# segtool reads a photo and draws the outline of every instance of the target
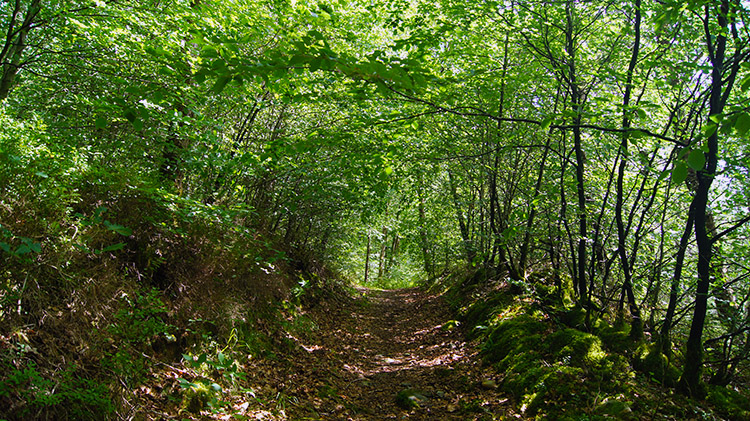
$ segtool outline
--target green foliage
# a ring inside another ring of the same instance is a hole
[[[193,375],[194,379],[190,381],[180,376],[177,380],[182,391],[182,407],[189,412],[198,413],[205,409],[218,413],[231,405],[223,399],[223,395],[229,389],[236,388],[246,380],[246,374],[241,371],[239,363],[223,350],[211,354],[203,353],[197,355],[183,354],[183,358],[185,365]]]
[[[160,297],[161,293],[158,289],[153,288],[145,291],[138,291],[131,297],[126,294],[122,294],[120,302],[121,308],[114,314],[114,323],[108,326],[108,331],[115,349],[109,352],[103,363],[110,370],[128,384],[133,386],[145,380],[151,362],[145,358],[143,353],[159,335],[169,340],[174,341],[173,331],[174,327],[164,321],[167,309]]]
[[[250,322],[231,319],[226,296],[244,295],[265,303],[291,292],[292,304],[257,315],[252,308],[238,312],[247,320],[263,317],[296,334],[312,333],[316,326],[293,308],[327,296],[310,266],[336,265],[348,278],[362,280],[367,261],[371,286],[408,287],[468,265],[478,275],[467,283],[482,284],[481,268],[512,267],[514,289],[528,297],[537,282],[525,277],[532,268],[549,266],[561,282],[560,301],[581,301],[568,286],[575,260],[574,243],[585,239],[584,273],[596,293],[594,306],[605,314],[614,307],[624,273],[614,253],[628,252],[636,303],[653,310],[656,324],[668,300],[665,281],[673,268],[671,245],[678,242],[695,184],[695,173],[711,166],[708,136],[719,135],[719,167],[711,192],[712,220],[718,232],[742,220],[748,204],[748,65],[726,66],[721,95],[728,105],[713,116],[690,104],[707,104],[711,71],[708,45],[734,32],[720,27],[713,8],[696,1],[643,4],[642,56],[626,71],[635,40],[634,4],[597,2],[519,3],[350,2],[346,4],[206,0],[165,2],[24,0],[0,3],[0,24],[6,36],[0,57],[0,336],[41,323],[57,313],[74,318],[79,329],[110,325],[85,337],[105,356],[103,364],[132,387],[147,376],[149,362],[142,355],[159,338],[175,343],[177,330],[166,321],[215,315],[233,345],[253,354],[273,357],[277,344]],[[535,373],[517,379],[529,409],[566,391],[574,377],[613,377],[611,352],[633,351],[622,330],[587,318],[582,306],[548,314],[566,327],[551,335],[549,320],[533,310],[511,304],[512,298],[498,295],[469,304],[461,319],[475,336],[486,333],[486,358]],[[731,294],[715,302],[737,303],[747,296],[747,227],[739,227],[714,245]],[[735,334],[747,318],[745,305],[724,318],[716,305],[706,323],[712,337],[741,337],[721,357],[747,359],[745,338]],[[622,213],[628,217],[624,250],[612,234],[615,200],[612,168],[624,163]],[[533,340],[548,341],[533,358],[565,364],[559,373],[513,356]],[[649,374],[673,370],[658,355],[648,351],[637,358]],[[747,33],[740,30],[727,50],[738,64],[746,55]],[[729,2],[731,23],[747,22],[746,2]],[[600,414],[621,416],[626,402],[613,396]],[[673,327],[676,344],[685,339],[687,316]],[[573,133],[581,131],[581,157],[570,155]],[[625,86],[639,87],[630,105],[622,103]],[[693,300],[680,298],[676,314],[686,314]],[[305,273],[300,285],[286,279],[286,271]],[[697,261],[690,245],[684,272]],[[573,169],[584,171],[584,183],[574,183]],[[191,314],[173,317],[173,304]],[[600,340],[574,329],[591,328]],[[542,305],[557,305],[549,293]],[[625,116],[634,127],[621,128]]]
[[[33,361],[29,361],[24,367],[18,368],[7,364],[3,369],[6,374],[0,379],[0,400],[11,413],[23,417],[37,417],[42,416],[63,419],[97,420],[111,415],[115,409],[112,403],[108,387],[94,380],[83,377],[75,367],[69,367],[51,378],[42,375]]]
[[[133,297],[123,294],[121,301],[122,306],[114,316],[115,322],[109,328],[111,334],[118,338],[133,344],[147,343],[153,336],[170,334],[172,327],[163,320],[167,312],[167,308],[160,298],[161,293],[156,287],[143,291],[137,291]]]
[[[713,386],[709,386],[707,401],[711,403],[720,414],[730,419],[747,419],[750,415],[750,401],[742,394],[734,390],[725,387]]]

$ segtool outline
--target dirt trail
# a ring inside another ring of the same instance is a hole
[[[316,334],[319,343],[306,345],[309,355],[298,362],[307,373],[298,373],[289,381],[307,384],[296,389],[307,391],[307,396],[297,395],[289,410],[290,419],[384,420],[395,419],[452,420],[497,419],[512,416],[507,399],[497,390],[487,367],[481,368],[476,348],[465,342],[459,329],[442,328],[452,317],[447,304],[442,298],[417,289],[381,290],[360,289],[361,298],[343,303],[331,303],[316,310],[319,329]],[[396,402],[400,392],[402,400],[401,405]]]

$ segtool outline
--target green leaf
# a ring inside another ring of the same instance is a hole
[[[210,386],[210,387],[213,391],[220,392],[222,390],[221,386],[216,383],[212,383]]]
[[[131,123],[134,129],[138,131],[142,130],[144,124],[142,119],[138,118],[134,119],[136,120],[131,121]]]
[[[128,228],[121,225],[115,224],[113,224],[108,221],[104,221],[104,225],[110,230],[116,232],[121,235],[125,236],[129,236],[132,235],[132,230]]]
[[[34,174],[42,178],[49,178],[49,177],[46,173],[39,171]]]
[[[98,129],[103,129],[107,127],[108,121],[103,117],[97,117],[95,120],[95,127]]]
[[[309,69],[312,73],[320,69],[323,63],[323,59],[319,57],[317,57],[310,62]]]
[[[633,140],[640,139],[645,137],[645,133],[641,130],[637,129],[635,129],[631,131],[626,132],[629,134],[629,139]]]
[[[717,131],[718,127],[718,125],[712,122],[703,127],[703,133],[706,138],[707,138],[713,135]]]
[[[703,169],[705,162],[705,155],[703,151],[698,149],[692,149],[687,159],[687,165],[691,168],[697,171]]]
[[[210,46],[207,46],[202,49],[200,56],[207,58],[214,58],[218,57],[218,51],[214,48]]]
[[[124,115],[127,120],[132,123],[137,119],[137,114],[134,109],[130,108],[129,108],[125,110]]]
[[[4,242],[0,242],[0,249],[8,253],[11,253],[11,250],[10,245]]]
[[[750,90],[750,74],[743,79],[743,80],[740,85],[740,89],[743,91],[745,91]]]
[[[679,184],[683,182],[687,177],[688,172],[687,171],[687,167],[684,161],[681,161],[676,162],[672,171],[672,182],[675,184]]]
[[[541,127],[541,129],[545,131],[549,130],[553,120],[552,117],[547,117],[540,123]]]
[[[111,251],[121,250],[125,247],[125,243],[118,243],[106,247],[96,252],[96,254],[99,254]]]
[[[218,78],[216,82],[212,87],[211,89],[214,93],[219,94],[223,91],[227,84],[232,78],[227,76],[223,76]]]
[[[178,378],[178,382],[179,382],[181,388],[186,389],[188,389],[194,386],[194,384],[185,379],[181,378]]]
[[[29,244],[30,250],[36,253],[40,253],[41,251],[41,243],[36,242],[32,242]]]
[[[194,362],[196,366],[200,366],[202,364],[207,361],[207,356],[204,352],[204,354],[201,354],[198,358],[194,360]]]
[[[743,113],[738,115],[737,119],[734,126],[737,131],[739,135],[744,136],[750,131],[750,113]]]
[[[82,251],[86,253],[90,253],[91,251],[86,245],[78,244],[74,244],[73,246]]]
[[[31,248],[26,244],[21,244],[16,250],[14,254],[19,255],[27,254],[27,253],[31,252]]]

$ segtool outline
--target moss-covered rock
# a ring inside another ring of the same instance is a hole
[[[578,305],[569,308],[562,311],[558,314],[559,320],[564,324],[570,327],[577,328],[583,328],[585,324],[586,312],[583,308]]]
[[[601,404],[595,409],[594,414],[602,416],[606,418],[612,418],[622,420],[633,420],[637,419],[631,408],[631,403],[621,400],[608,398],[603,400]]]
[[[476,337],[479,331],[473,328],[479,325],[486,325],[492,316],[504,310],[512,301],[511,297],[506,294],[496,294],[485,300],[481,300],[476,302],[469,307],[461,318],[461,322],[470,329],[469,334],[470,337]]]
[[[574,329],[569,328],[557,331],[547,337],[547,342],[551,353],[557,361],[561,361],[576,366],[593,366],[599,363],[606,355],[602,348],[602,344],[600,339],[594,335]]]
[[[541,333],[548,329],[547,325],[529,315],[525,314],[509,320],[501,321],[488,335],[483,349],[483,353],[486,359],[491,362],[497,362],[502,360],[511,352],[522,353],[532,350],[537,349],[543,340]]]
[[[661,352],[657,346],[643,344],[637,348],[634,360],[634,368],[639,371],[647,375],[652,379],[668,387],[675,387],[680,374],[678,369],[669,363],[669,359]]]
[[[397,406],[405,410],[419,407],[423,405],[428,399],[420,392],[413,389],[403,389],[396,395],[395,399]]]
[[[632,349],[633,345],[633,341],[629,335],[630,333],[628,324],[621,324],[618,326],[612,326],[601,319],[596,325],[594,330],[596,335],[601,339],[605,349],[611,351],[611,352],[624,353]]]
[[[212,391],[206,382],[200,382],[200,381],[191,384],[184,392],[183,401],[183,408],[190,413],[197,414],[205,408],[211,397]]]

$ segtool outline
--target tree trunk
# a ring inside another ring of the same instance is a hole
[[[641,340],[643,333],[643,324],[641,318],[640,311],[636,302],[632,286],[632,276],[630,262],[627,253],[627,235],[623,221],[624,177],[628,156],[628,136],[625,132],[621,138],[621,152],[616,185],[617,193],[615,212],[618,237],[618,253],[624,278],[623,289],[626,295],[632,319],[630,337],[636,340]],[[640,44],[641,0],[635,0],[635,38],[626,78],[625,90],[623,100],[623,111],[622,128],[626,130],[630,127],[629,108],[633,84],[632,80],[635,67],[637,62]]]
[[[459,226],[467,262],[470,266],[473,263],[476,256],[474,248],[470,238],[468,228],[466,224],[463,212],[460,205],[460,199],[458,195],[457,190],[452,173],[448,171],[449,179],[449,185],[453,200],[454,207],[459,224]]]
[[[368,231],[367,240],[366,255],[365,264],[365,268],[364,279],[363,283],[367,285],[369,274],[370,259],[371,247],[371,236],[369,232]]]
[[[531,233],[537,210],[535,203],[540,193],[548,155],[552,136],[552,129],[548,129],[546,136],[546,142],[543,150],[533,194],[530,201],[530,208],[526,223],[526,227],[522,244],[520,249],[519,264],[518,270],[520,275],[526,277],[529,247],[530,249]],[[555,99],[555,104],[553,108],[553,113],[557,112],[560,91],[558,86],[558,90]]]
[[[671,329],[680,292],[680,285],[685,256],[688,245],[692,232],[695,216],[695,205],[691,203],[688,213],[686,224],[678,246],[678,250],[675,259],[675,266],[671,284],[669,300],[666,314],[664,319],[659,337],[662,353],[670,358],[672,353],[671,340]]]
[[[706,393],[705,387],[702,383],[701,376],[703,360],[703,352],[702,335],[705,323],[710,283],[713,246],[707,227],[709,220],[708,202],[710,189],[716,173],[718,158],[718,127],[706,140],[705,166],[698,173],[698,184],[693,201],[695,205],[695,235],[698,251],[698,261],[697,266],[698,278],[695,303],[690,332],[686,346],[685,363],[681,377],[678,383],[678,389],[686,395],[702,399]],[[722,91],[725,59],[726,37],[728,26],[729,0],[722,0],[718,16],[719,31],[714,45],[707,28],[707,42],[712,69],[711,78],[711,91],[709,99],[709,117],[707,124],[714,124],[710,119],[721,115],[734,79],[734,75],[730,75],[727,80],[728,85],[725,92]],[[710,7],[706,6],[705,22],[708,29]]]
[[[418,197],[419,201],[418,205],[419,219],[419,233],[421,242],[420,246],[421,248],[425,272],[429,278],[434,278],[435,274],[432,256],[430,250],[429,240],[426,229],[426,221],[425,202],[423,188],[424,190],[421,174],[418,174],[418,180],[419,184],[418,189]]]
[[[566,4],[566,45],[568,80],[571,96],[572,106],[575,116],[573,122],[573,129],[575,160],[576,189],[578,204],[578,212],[579,234],[577,249],[578,258],[577,265],[576,290],[583,305],[588,307],[587,296],[586,271],[587,251],[586,242],[588,234],[587,223],[586,198],[584,179],[585,169],[585,155],[583,151],[581,131],[583,93],[578,85],[575,62],[576,50],[573,22],[573,2],[569,0]]]
[[[21,8],[20,1],[16,0],[11,18],[8,23],[8,27],[6,40],[3,49],[0,53],[0,63],[2,63],[2,74],[0,78],[0,101],[7,98],[14,84],[16,76],[23,65],[21,61],[23,57],[23,52],[27,46],[26,39],[31,29],[34,25],[34,22],[41,9],[41,0],[33,0],[26,9],[24,19],[19,28],[15,29],[15,23]]]

